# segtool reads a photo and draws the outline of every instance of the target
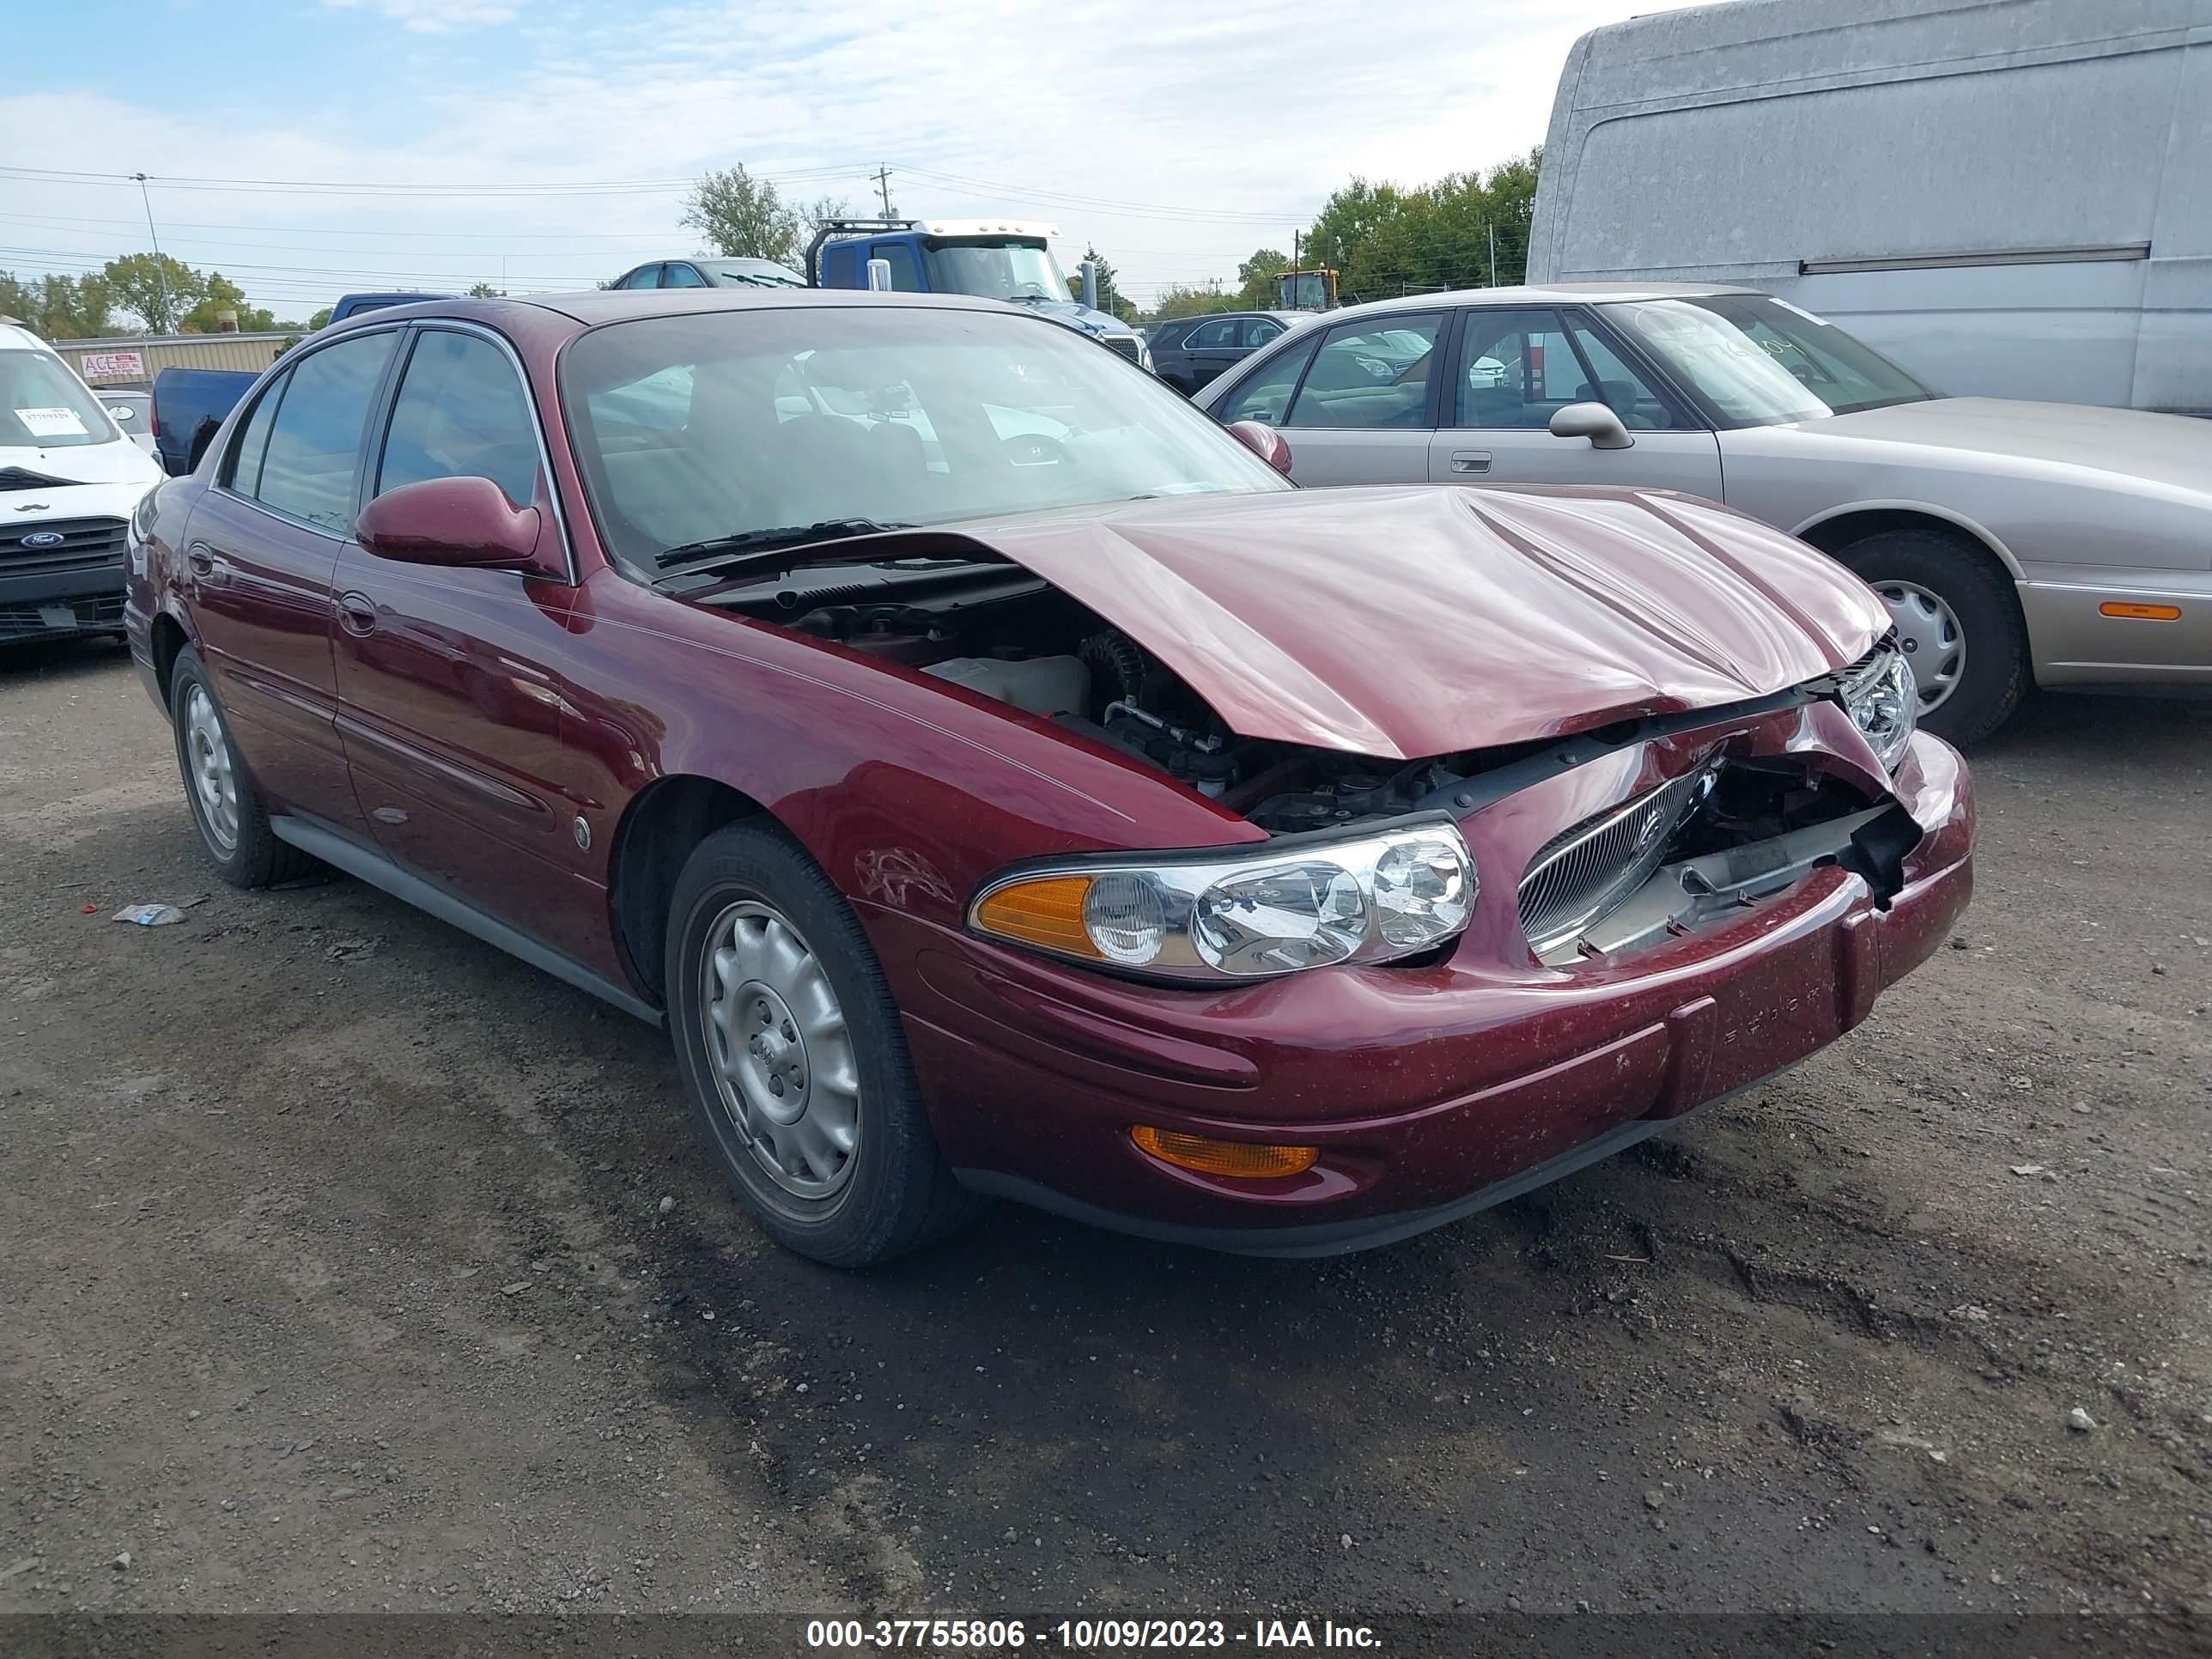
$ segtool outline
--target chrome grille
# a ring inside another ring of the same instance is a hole
[[[1578,824],[1543,846],[1532,860],[1517,892],[1523,933],[1539,957],[1568,942],[1638,887],[1662,861],[1669,841],[1711,785],[1711,769],[1703,766]]]

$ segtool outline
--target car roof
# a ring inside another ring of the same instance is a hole
[[[1577,283],[1457,289],[1405,295],[1344,307],[1334,312],[1301,314],[1340,320],[1348,314],[1424,311],[1439,306],[1556,304],[1692,297],[1730,294],[1756,294],[1759,290],[1726,284],[1650,283]]]
[[[1300,320],[1316,313],[1293,310],[1267,309],[1253,309],[1198,313],[1187,317],[1171,319],[1154,325],[1163,327],[1181,324],[1197,324],[1220,320],[1261,318],[1286,321]]]
[[[562,318],[586,327],[638,318],[752,309],[858,307],[969,310],[1048,321],[1030,308],[986,299],[946,294],[814,289],[596,289],[532,296],[434,300],[362,313],[330,325],[331,333],[411,320],[445,318],[495,325],[527,314]]]

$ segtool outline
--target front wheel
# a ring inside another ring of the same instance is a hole
[[[1888,609],[1902,649],[1911,665],[1920,690],[1919,725],[1953,743],[1972,743],[1993,732],[2008,718],[2032,683],[2028,641],[2015,597],[2007,577],[1987,556],[1938,532],[1906,530],[1877,533],[1838,550],[1836,557],[1872,586]]]
[[[741,823],[702,841],[685,865],[672,901],[665,967],[669,1029],[696,1125],[740,1202],[769,1236],[797,1253],[838,1267],[871,1267],[913,1249],[957,1225],[971,1206],[943,1161],[931,1131],[889,988],[856,917],[819,867],[772,828]]]

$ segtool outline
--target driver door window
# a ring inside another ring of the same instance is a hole
[[[671,262],[662,267],[662,286],[668,288],[702,288],[708,285],[700,272],[691,264]]]
[[[450,477],[480,476],[492,479],[516,507],[528,506],[536,499],[539,465],[537,434],[514,368],[499,349],[483,337],[433,329],[417,337],[396,398],[373,493],[379,495],[404,484]]]
[[[1376,319],[1339,325],[1322,337],[1295,393],[1286,422],[1295,481],[1308,485],[1417,483],[1425,479],[1432,426],[1431,406],[1431,374],[1447,313],[1390,313]]]
[[[1547,307],[1471,307],[1462,319],[1452,386],[1455,420],[1433,436],[1426,474],[1432,482],[1466,483],[1492,482],[1593,484],[1672,489],[1719,500],[1722,484],[1717,439],[1709,431],[1672,430],[1673,413],[1641,375],[1574,314]],[[1557,410],[1578,402],[1603,402],[1619,413],[1632,440],[1628,448],[1598,450],[1585,438],[1554,437],[1548,426]],[[1585,356],[1588,346],[1606,348]]]

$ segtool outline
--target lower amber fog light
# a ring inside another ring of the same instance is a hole
[[[1230,1141],[1139,1125],[1131,1129],[1132,1140],[1145,1152],[1170,1164],[1209,1175],[1255,1178],[1282,1177],[1302,1173],[1317,1162],[1317,1147]]]

